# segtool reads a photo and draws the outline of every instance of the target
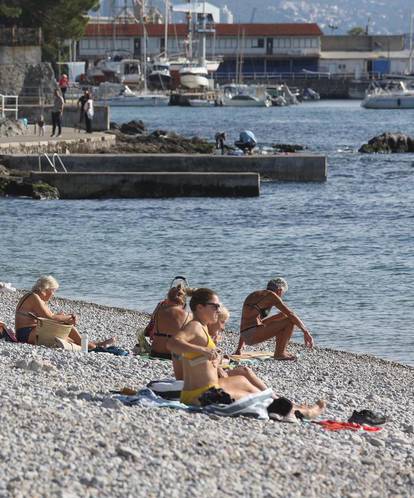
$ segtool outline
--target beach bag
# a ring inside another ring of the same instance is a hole
[[[56,344],[55,339],[56,337],[64,341],[66,341],[74,325],[68,324],[64,324],[51,319],[43,318],[37,318],[36,335],[36,344],[50,347],[54,347]]]

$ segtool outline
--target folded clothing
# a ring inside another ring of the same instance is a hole
[[[323,420],[319,421],[312,422],[322,426],[324,429],[332,431],[347,430],[357,431],[360,430],[364,430],[368,432],[377,432],[382,430],[384,428],[378,427],[367,426],[355,423],[331,420]]]
[[[128,351],[126,351],[116,346],[110,346],[106,347],[97,347],[91,350],[90,352],[101,353],[108,353],[119,356],[126,356],[129,354]]]

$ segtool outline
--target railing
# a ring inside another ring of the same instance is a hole
[[[49,164],[55,173],[58,173],[56,166],[56,159],[59,162],[62,169],[64,173],[68,172],[61,158],[58,153],[54,153],[51,159],[47,153],[43,153],[38,156],[38,168],[40,172],[42,171],[42,167],[41,165],[43,156],[46,158]]]
[[[307,80],[345,80],[356,79],[354,73],[346,73],[316,72],[307,71],[301,72],[258,72],[243,72],[241,76],[243,80],[276,80],[280,81],[289,80],[296,80],[300,81]],[[235,72],[217,72],[214,77],[218,81],[226,80],[227,81],[236,80],[239,75]],[[359,79],[377,79],[385,76],[377,72],[367,72],[359,75]]]
[[[17,121],[18,117],[18,99],[19,97],[15,95],[6,95],[0,94],[0,113],[2,118],[6,118],[5,117],[6,112],[12,112],[15,114],[15,118]]]

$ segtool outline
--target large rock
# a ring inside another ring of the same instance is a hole
[[[137,121],[133,120],[129,122],[122,124],[120,128],[121,133],[128,135],[135,135],[144,133],[146,131],[144,123],[141,120]]]
[[[25,133],[26,129],[22,122],[14,119],[0,118],[0,137],[9,137],[21,135]]]
[[[414,138],[402,133],[384,133],[369,140],[367,144],[363,144],[359,150],[360,153],[410,153],[414,152]]]

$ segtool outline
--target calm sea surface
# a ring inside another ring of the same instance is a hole
[[[414,135],[414,110],[394,111],[364,110],[354,101],[327,101],[283,108],[258,109],[216,108],[157,108],[112,110],[112,119],[120,122],[141,118],[150,130],[158,128],[211,138],[216,131],[226,131],[233,142],[242,128],[252,129],[262,144],[280,142],[306,144],[310,150],[328,155],[329,177],[325,184],[263,183],[260,198],[240,199],[199,199],[64,201],[40,202],[22,199],[0,199],[0,279],[27,289],[40,274],[54,274],[61,283],[60,295],[101,303],[150,311],[167,290],[171,279],[178,274],[186,274],[192,286],[211,286],[232,311],[232,326],[238,326],[243,298],[253,290],[264,287],[268,279],[278,275],[286,277],[290,286],[285,300],[301,317],[313,333],[317,344],[359,352],[366,352],[414,365],[414,180],[413,155],[360,155],[355,151],[363,142],[382,131],[400,131]],[[297,332],[294,338],[301,340],[301,333]]]

